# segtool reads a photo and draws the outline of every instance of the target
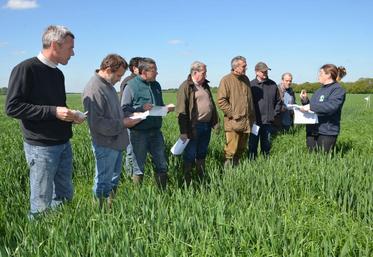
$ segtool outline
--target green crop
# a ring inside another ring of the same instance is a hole
[[[172,156],[169,151],[179,135],[176,114],[171,112],[164,120],[163,129],[169,163],[170,187],[164,192],[159,192],[153,180],[153,168],[148,161],[144,184],[140,187],[134,186],[123,170],[123,175],[117,196],[110,211],[100,211],[92,193],[94,170],[94,160],[87,124],[73,126],[74,177],[75,195],[72,202],[33,221],[27,219],[29,204],[29,190],[28,169],[24,157],[22,136],[18,121],[7,117],[4,112],[5,96],[0,96],[0,214],[0,256],[309,256],[373,256],[373,135],[372,131],[373,117],[373,108],[366,108],[363,98],[367,95],[348,95],[342,114],[342,125],[336,151],[331,155],[308,153],[305,143],[305,127],[297,126],[288,134],[278,135],[274,140],[270,159],[260,158],[251,162],[245,157],[235,170],[224,170],[223,165],[224,130],[212,134],[207,161],[208,179],[204,184],[194,183],[186,189],[182,183],[181,162],[180,157]],[[82,110],[80,95],[68,95],[68,103],[71,108]],[[175,93],[164,93],[165,103],[176,102]]]

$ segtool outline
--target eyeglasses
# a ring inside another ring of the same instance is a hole
[[[148,72],[157,72],[157,69],[147,69],[149,70],[145,70]]]

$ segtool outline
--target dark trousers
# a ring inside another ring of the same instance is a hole
[[[337,136],[317,135],[315,136],[311,135],[307,135],[306,139],[306,143],[308,148],[310,152],[317,150],[321,150],[325,152],[329,152],[332,151],[336,144]]]
[[[211,126],[209,122],[197,122],[195,126],[195,132],[194,138],[191,139],[185,149],[183,155],[183,159],[188,162],[193,163],[197,160],[202,160],[206,158],[207,153],[211,135]]]
[[[272,125],[270,124],[262,124],[260,127],[259,131],[258,136],[255,135],[251,133],[249,138],[248,147],[248,155],[249,159],[255,159],[257,156],[257,152],[259,140],[260,140],[261,149],[261,153],[265,155],[265,156],[269,156],[270,152],[271,145],[271,141]]]

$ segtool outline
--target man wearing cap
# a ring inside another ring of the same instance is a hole
[[[249,159],[255,159],[257,156],[257,151],[259,140],[260,138],[261,147],[261,151],[265,156],[269,156],[271,145],[271,139],[272,124],[276,116],[280,114],[281,106],[282,105],[279,91],[275,82],[268,78],[268,70],[272,70],[263,62],[258,62],[255,67],[256,78],[251,81],[251,89],[253,96],[254,107],[256,116],[256,124],[260,127],[258,135],[250,134],[248,146],[249,155]]]

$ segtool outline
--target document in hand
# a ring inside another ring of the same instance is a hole
[[[318,118],[317,114],[311,111],[305,112],[300,111],[298,108],[294,108],[294,124],[314,124],[318,123]]]
[[[149,116],[166,116],[168,112],[168,107],[166,106],[153,106],[151,110],[149,112]]]
[[[259,132],[260,126],[256,125],[256,123],[254,123],[251,130],[251,133],[255,135],[256,136],[257,136]]]
[[[189,143],[190,139],[188,139],[184,142],[179,138],[176,143],[175,143],[171,149],[171,153],[174,155],[181,155],[188,143]]]
[[[296,109],[299,110],[302,106],[295,104],[287,104],[286,106],[288,110],[292,110]]]
[[[133,116],[130,116],[130,119],[138,119],[140,118],[142,120],[146,119],[149,114],[149,111],[144,111],[146,112],[138,112],[133,114]]]

